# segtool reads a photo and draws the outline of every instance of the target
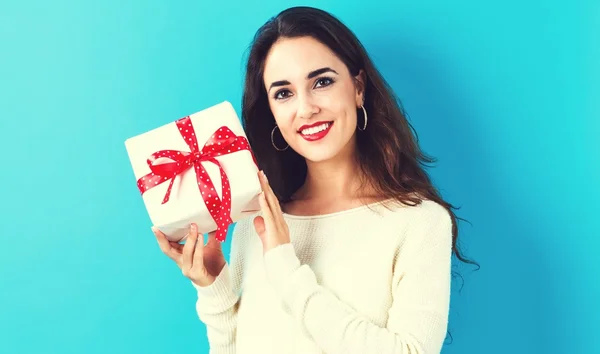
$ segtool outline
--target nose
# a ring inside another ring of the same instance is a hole
[[[304,97],[299,98],[298,102],[299,106],[298,107],[297,114],[298,118],[305,119],[309,119],[315,114],[319,112],[319,107],[314,103],[309,95],[304,95]]]

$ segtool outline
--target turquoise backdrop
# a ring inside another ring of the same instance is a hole
[[[600,166],[600,1],[584,1],[349,1],[341,0],[297,2],[275,1],[37,1],[4,1],[0,6],[0,146],[1,150],[0,353],[89,354],[112,353],[207,353],[206,329],[196,316],[194,290],[175,265],[158,249],[123,146],[125,139],[227,99],[240,111],[244,53],[256,29],[270,17],[292,4],[316,5],[339,16],[358,35],[405,105],[425,151],[440,159],[431,174],[446,198],[461,208],[457,215],[468,220],[460,224],[465,251],[483,266],[479,272],[461,266],[464,284],[457,279],[452,299],[450,337],[443,353],[465,354],[538,353],[599,353],[600,345],[593,338],[599,331],[600,263],[595,260],[600,247],[599,198]]]

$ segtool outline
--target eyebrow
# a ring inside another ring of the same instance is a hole
[[[307,79],[310,79],[327,72],[331,72],[337,75],[338,73],[334,70],[328,67],[324,67],[324,68],[317,69],[313,71],[309,72],[308,76],[307,74]],[[271,84],[268,90],[269,91],[274,87],[289,85],[290,83],[289,81],[285,80],[279,80],[281,81],[276,81]]]

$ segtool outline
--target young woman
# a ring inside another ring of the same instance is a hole
[[[232,235],[230,265],[225,260],[219,242],[209,233],[207,245],[192,224],[186,245],[168,242],[162,234],[155,232],[162,250],[175,261],[197,290],[198,299],[196,308],[200,319],[206,324],[211,353],[401,353],[410,354],[439,353],[446,335],[449,308],[452,253],[465,262],[456,246],[457,225],[452,206],[440,197],[420,164],[434,161],[421,151],[392,91],[378,72],[360,43],[350,30],[328,13],[308,7],[297,7],[284,11],[261,27],[256,36],[249,55],[243,102],[242,118],[251,145],[262,170],[259,175],[263,190],[259,215],[239,221]]]

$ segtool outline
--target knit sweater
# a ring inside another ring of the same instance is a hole
[[[446,335],[450,298],[452,227],[449,213],[440,204],[427,200],[416,206],[376,203],[326,215],[312,216],[283,215],[289,227],[291,243],[279,246],[263,254],[262,244],[254,229],[252,217],[237,221],[232,235],[230,261],[210,286],[202,287],[192,283],[197,292],[196,310],[200,320],[205,324],[211,353],[263,354],[320,353],[427,354],[440,353]]]

